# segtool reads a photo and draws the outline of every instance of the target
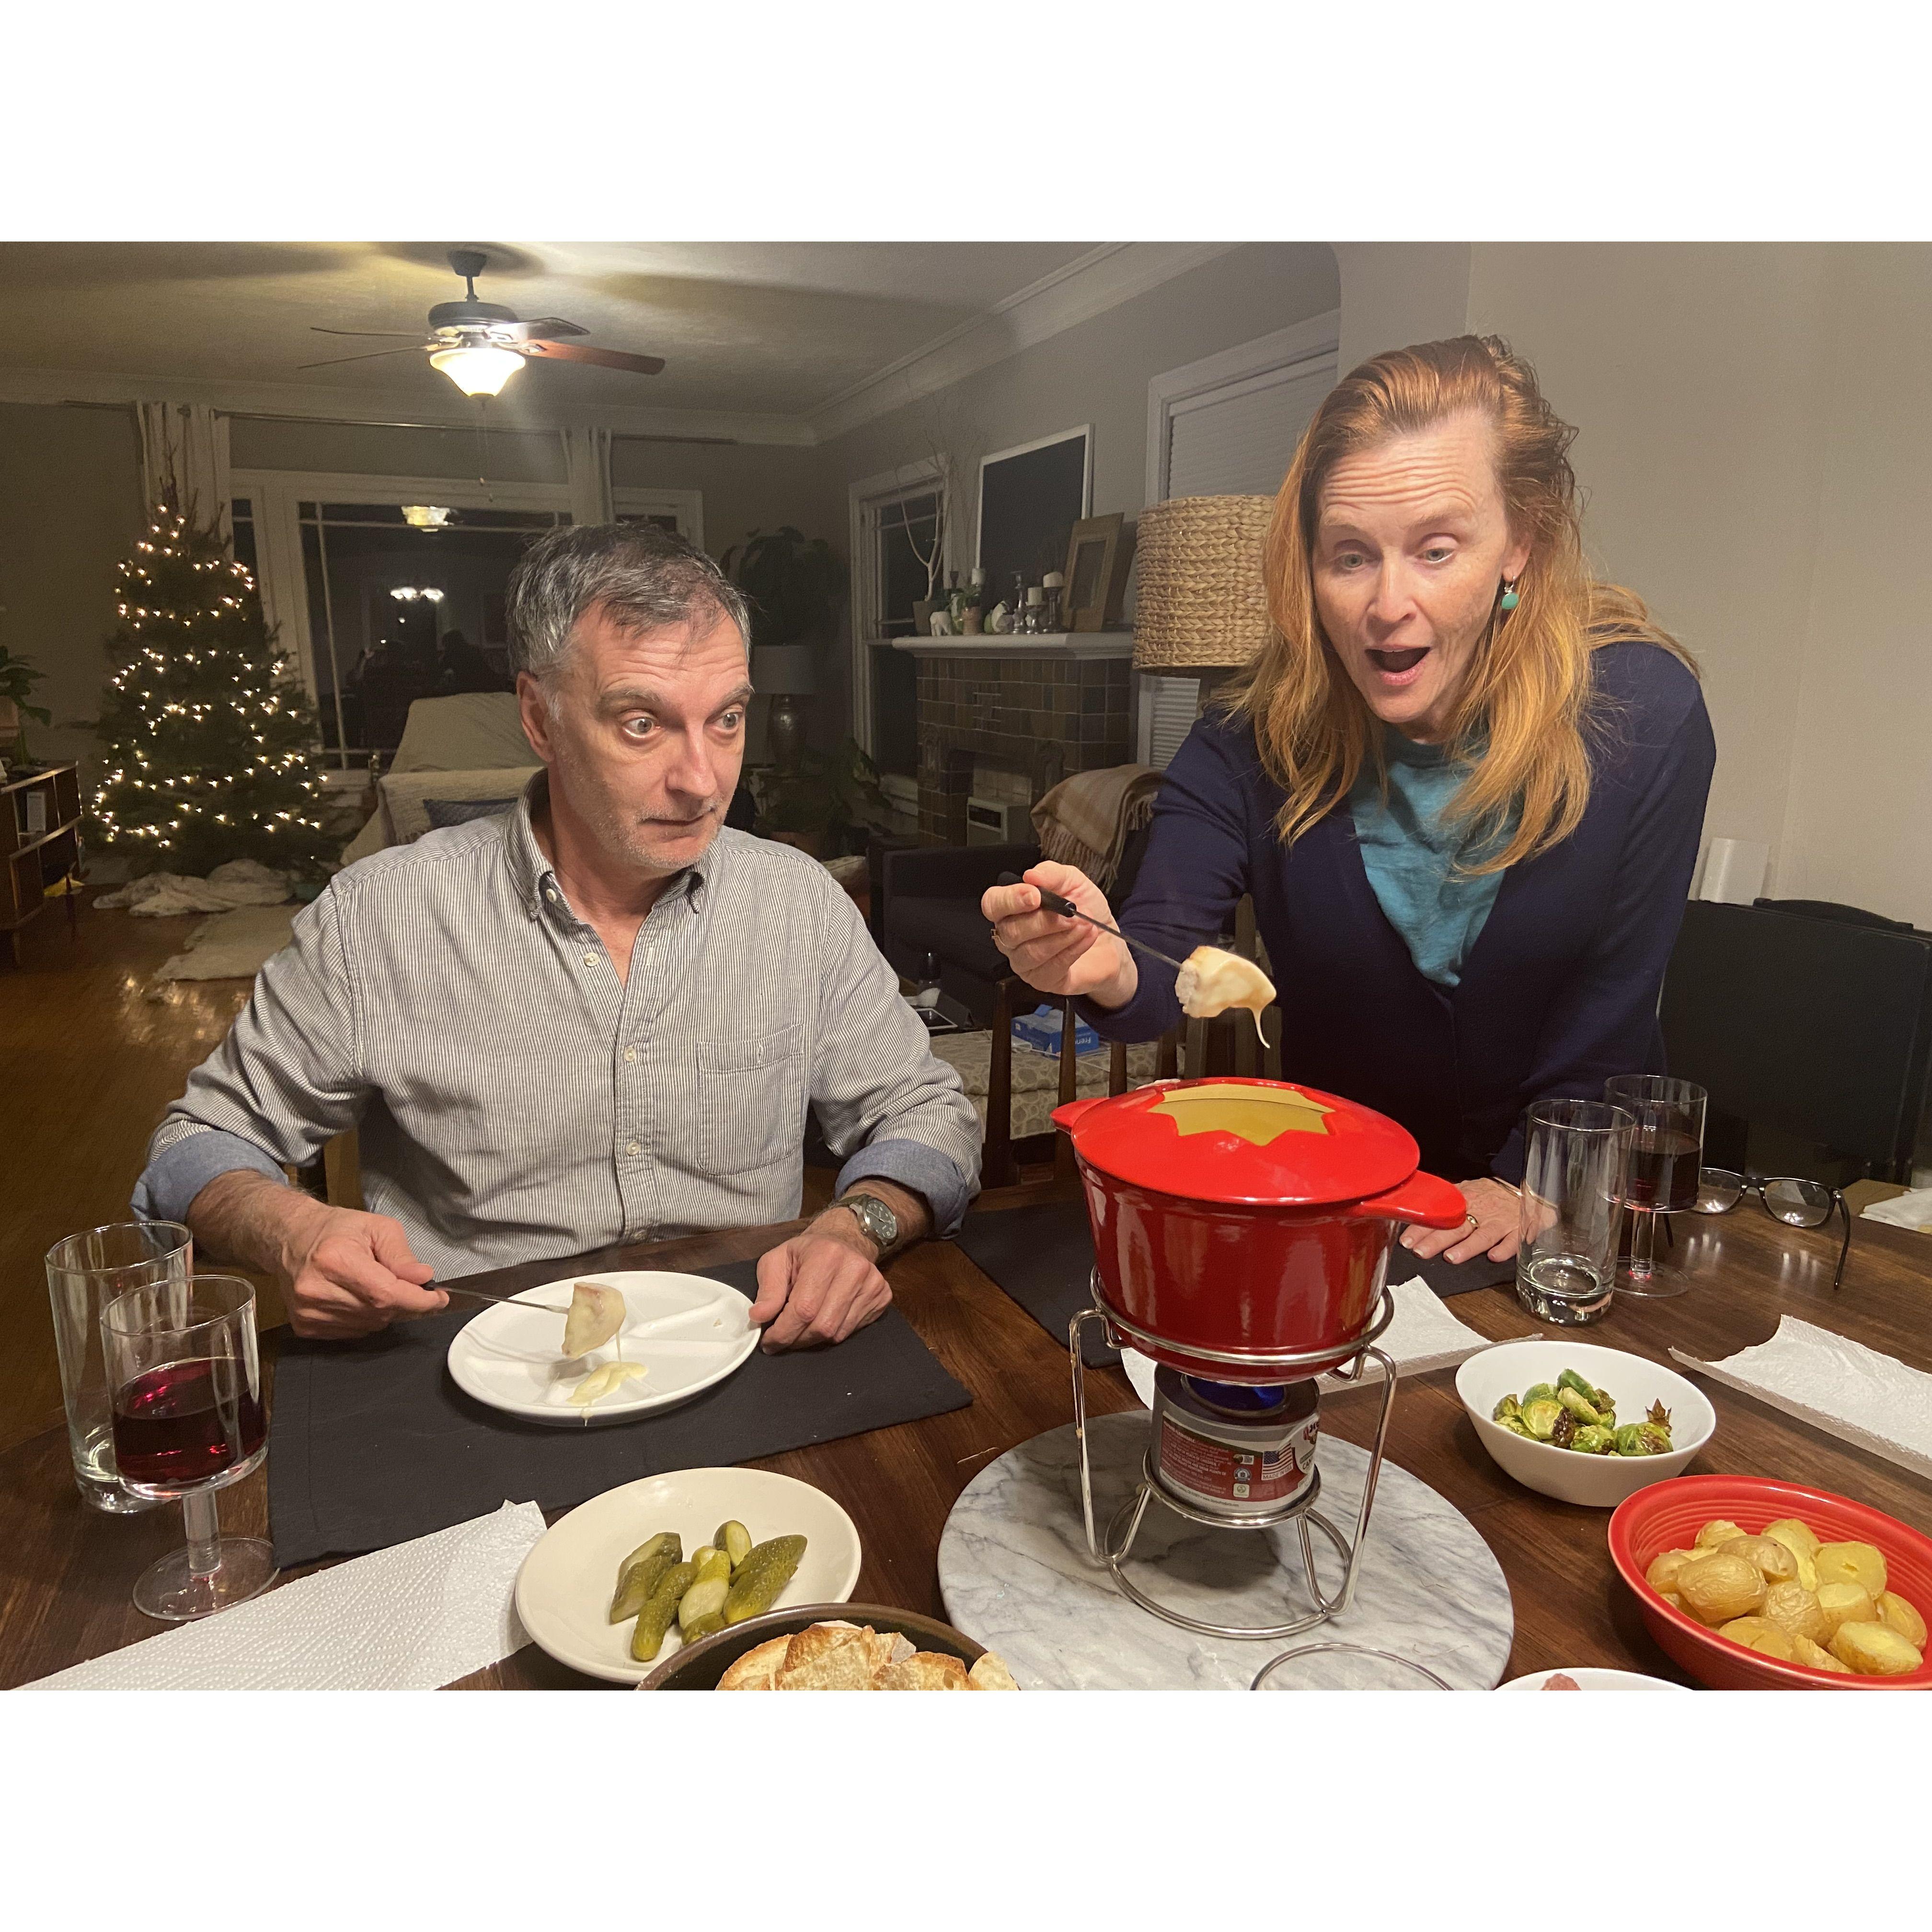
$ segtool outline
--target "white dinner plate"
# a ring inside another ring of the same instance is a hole
[[[756,1348],[760,1331],[749,1324],[750,1300],[728,1285],[694,1275],[645,1270],[574,1275],[519,1293],[526,1299],[554,1305],[556,1311],[506,1304],[490,1306],[465,1325],[451,1342],[447,1358],[452,1377],[466,1394],[501,1411],[530,1420],[573,1426],[627,1420],[687,1400],[735,1371]],[[628,1316],[616,1341],[574,1361],[560,1356],[564,1317],[578,1280],[616,1288],[625,1296]],[[569,1394],[586,1374],[616,1359],[619,1342],[625,1360],[642,1364],[648,1372],[586,1408],[572,1405]]]
[[[656,1658],[640,1664],[629,1655],[634,1620],[612,1624],[608,1614],[621,1559],[658,1532],[676,1532],[688,1558],[729,1520],[741,1522],[757,1543],[782,1534],[803,1534],[808,1545],[796,1573],[771,1606],[849,1601],[858,1579],[862,1550],[856,1529],[843,1508],[824,1492],[789,1476],[748,1468],[707,1468],[671,1472],[629,1483],[591,1498],[559,1520],[530,1550],[520,1570],[514,1592],[517,1613],[530,1637],[562,1664],[588,1675],[620,1684],[639,1682],[682,1646],[674,1622]]]

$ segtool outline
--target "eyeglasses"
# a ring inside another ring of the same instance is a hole
[[[1852,1233],[1852,1216],[1840,1190],[1799,1177],[1766,1177],[1706,1167],[1700,1171],[1694,1211],[1708,1214],[1724,1214],[1733,1210],[1748,1194],[1755,1194],[1766,1211],[1787,1225],[1808,1228],[1826,1226],[1835,1211],[1844,1217],[1844,1232],[1833,1282],[1834,1292],[1840,1286]]]

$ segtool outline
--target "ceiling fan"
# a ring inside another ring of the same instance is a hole
[[[474,280],[488,266],[488,257],[482,250],[457,249],[448,254],[452,269],[466,283],[464,299],[436,304],[428,312],[427,332],[353,331],[312,326],[316,332],[358,338],[404,338],[409,346],[299,365],[312,368],[427,350],[431,365],[448,376],[466,395],[496,396],[526,359],[574,362],[653,376],[664,368],[663,358],[605,349],[558,338],[582,337],[589,332],[578,324],[554,316],[523,322],[508,308],[477,299]]]

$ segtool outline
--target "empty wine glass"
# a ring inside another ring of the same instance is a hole
[[[1656,1258],[1654,1242],[1659,1216],[1690,1210],[1697,1198],[1707,1096],[1705,1089],[1687,1081],[1660,1076],[1635,1075],[1613,1077],[1605,1082],[1605,1100],[1628,1112],[1633,1119],[1623,1200],[1630,1214],[1630,1250],[1616,1277],[1616,1292],[1654,1299],[1679,1294],[1691,1285],[1691,1278],[1681,1263]]]
[[[103,1351],[112,1397],[115,1458],[121,1480],[136,1497],[182,1501],[188,1545],[157,1562],[136,1582],[133,1600],[146,1615],[164,1621],[192,1621],[259,1594],[277,1574],[272,1546],[260,1539],[220,1538],[214,1492],[252,1474],[266,1455],[266,1430],[252,1284],[241,1276],[208,1274],[139,1286],[115,1298],[100,1314]]]

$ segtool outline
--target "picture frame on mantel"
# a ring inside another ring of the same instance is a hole
[[[1066,632],[1096,632],[1119,627],[1132,548],[1122,512],[1078,520],[1071,531],[1065,568],[1062,623]]]
[[[981,460],[975,562],[986,572],[985,598],[987,607],[1012,600],[1015,576],[1029,586],[1040,583],[1057,566],[1072,528],[1092,510],[1092,426],[1082,425],[987,455]]]

